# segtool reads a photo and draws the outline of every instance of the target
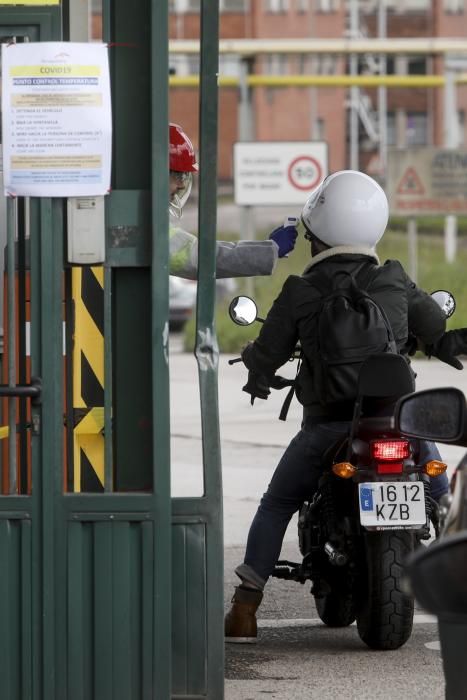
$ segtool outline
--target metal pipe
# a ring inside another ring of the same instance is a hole
[[[426,37],[402,39],[386,38],[382,39],[368,38],[318,39],[314,38],[292,39],[224,39],[219,41],[219,52],[253,57],[262,54],[282,53],[287,54],[324,54],[350,54],[354,53],[363,54],[369,53],[380,54],[441,54],[450,53],[463,54],[467,52],[467,45],[464,39],[458,39]],[[169,45],[169,53],[188,54],[194,54],[199,53],[200,47],[199,40],[170,40]]]
[[[449,65],[445,69],[444,106],[444,144],[446,148],[455,149],[459,147],[460,141],[457,96],[457,88],[455,82],[455,73]],[[457,253],[457,217],[452,214],[445,216],[444,227],[445,258],[448,263],[454,263]]]
[[[459,145],[459,127],[458,118],[457,95],[455,75],[453,71],[449,69],[445,71],[444,94],[444,144],[446,148],[457,148]]]
[[[350,89],[350,118],[349,122],[350,144],[349,162],[351,170],[358,170],[359,166],[359,105],[360,95],[358,86],[352,81]],[[353,40],[358,36],[359,22],[359,15],[358,0],[351,0],[350,7],[350,29]],[[352,78],[358,77],[358,56],[355,52],[350,55],[350,73]]]
[[[251,87],[249,85],[249,81],[251,65],[251,61],[247,58],[243,58],[240,64],[239,103],[238,107],[239,113],[239,142],[254,141],[255,134]],[[246,240],[255,238],[254,219],[253,207],[249,206],[242,206],[240,212],[241,226],[240,224],[241,237]],[[243,281],[244,292],[249,296],[254,297],[254,277],[246,277]]]
[[[323,87],[377,87],[381,85],[389,88],[442,87],[446,84],[444,75],[349,75],[249,75],[245,78],[247,86],[252,87],[308,87],[312,86]],[[199,85],[199,75],[189,76],[170,76],[169,81],[170,87],[195,87]],[[241,86],[241,78],[232,76],[218,76],[218,87],[237,88]],[[467,84],[467,74],[461,74],[455,80],[456,84]]]
[[[240,61],[239,92],[239,103],[238,107],[239,113],[239,141],[254,141],[254,131],[255,133],[253,108],[251,100],[251,91],[250,78],[252,75],[250,61],[244,59]]]
[[[418,245],[417,224],[417,220],[413,216],[408,219],[407,225],[408,239],[409,273],[411,280],[416,283],[418,279]]]
[[[378,119],[379,141],[379,170],[384,182],[386,181],[387,171],[387,89],[385,85],[380,84],[378,87]],[[386,39],[387,27],[387,17],[386,4],[385,0],[380,0],[378,8],[378,39]],[[387,67],[386,54],[381,53],[379,57],[379,73],[381,78],[386,75]]]
[[[337,566],[343,566],[348,562],[348,557],[345,553],[340,551],[333,546],[330,542],[326,542],[324,546],[324,550],[331,564]]]

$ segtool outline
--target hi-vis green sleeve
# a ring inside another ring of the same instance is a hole
[[[261,241],[217,242],[216,265],[216,278],[271,275],[274,270],[278,255],[278,248],[274,241],[268,240]],[[198,253],[198,238],[180,228],[171,226],[169,230],[169,253],[170,257],[169,266],[170,274],[190,279],[197,279]]]

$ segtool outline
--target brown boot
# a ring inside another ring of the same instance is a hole
[[[263,597],[262,591],[258,590],[250,589],[239,586],[235,589],[235,593],[232,599],[232,605],[225,618],[225,641],[233,643],[255,643],[257,640],[257,623],[255,613],[261,602]]]

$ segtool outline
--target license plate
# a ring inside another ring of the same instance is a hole
[[[406,482],[379,482],[359,483],[360,522],[364,527],[381,529],[390,528],[411,528],[425,524],[426,518],[425,500],[423,482],[410,481]]]

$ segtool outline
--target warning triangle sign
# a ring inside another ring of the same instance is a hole
[[[408,167],[401,179],[396,190],[397,194],[406,195],[422,195],[425,193],[425,189],[417,173],[413,167]]]

